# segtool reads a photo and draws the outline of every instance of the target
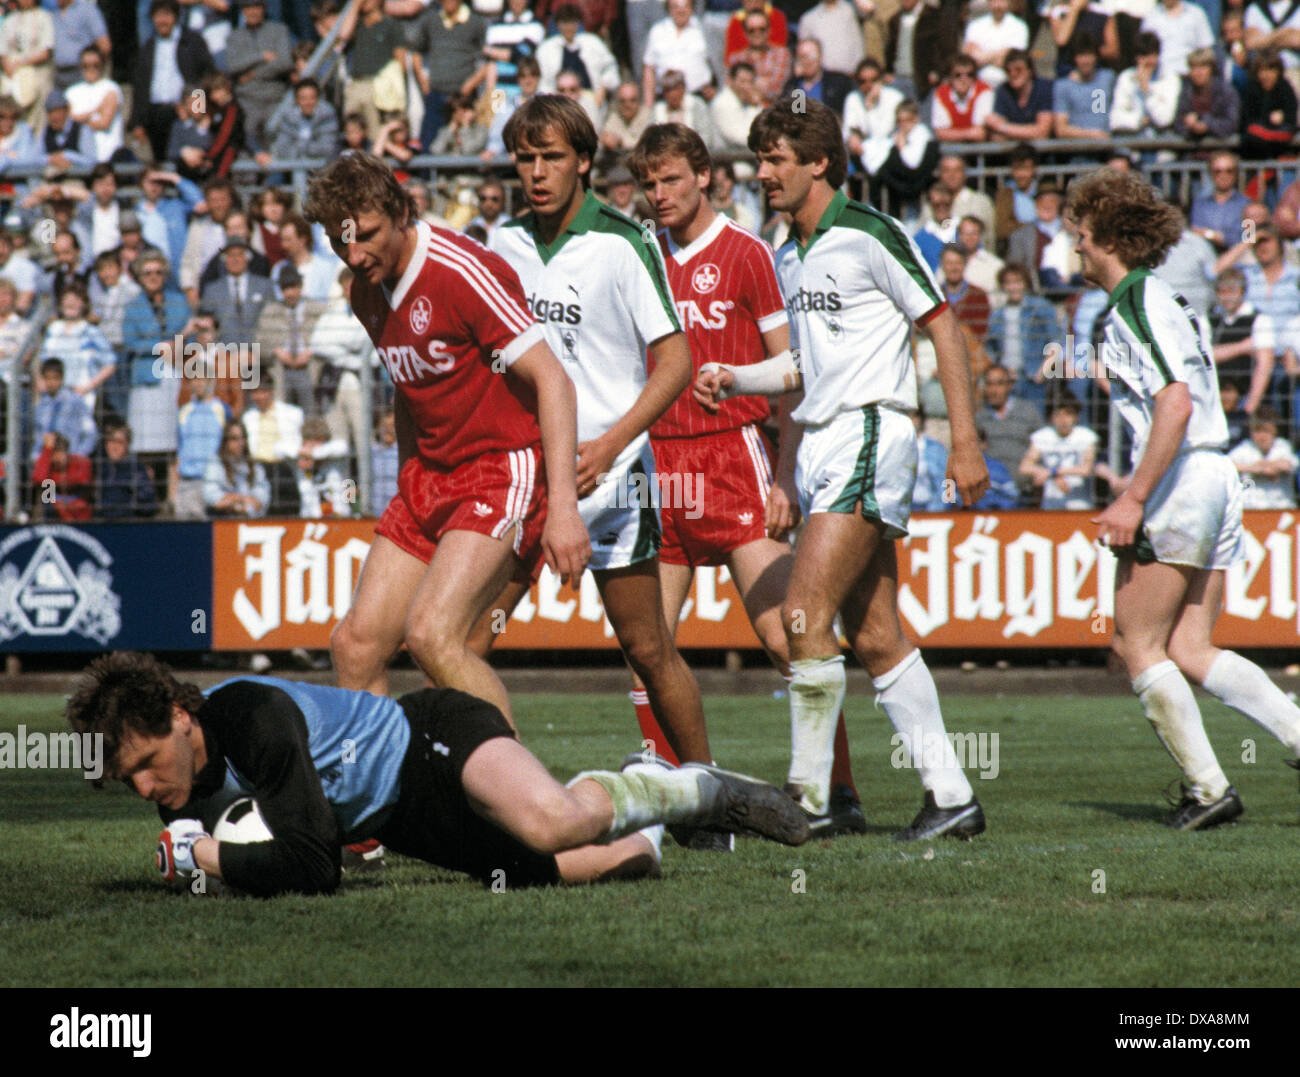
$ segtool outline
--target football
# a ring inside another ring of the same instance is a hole
[[[245,844],[272,840],[272,835],[255,800],[250,797],[241,797],[228,806],[221,814],[212,832],[212,837],[221,842],[231,842],[239,844]]]

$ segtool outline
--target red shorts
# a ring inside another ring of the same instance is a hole
[[[697,436],[653,441],[661,503],[662,542],[658,557],[667,563],[693,567],[724,564],[731,551],[766,536],[765,519],[767,494],[772,480],[770,444],[764,434],[753,424],[742,428]],[[671,496],[676,489],[695,496]]]
[[[544,562],[541,539],[546,517],[546,488],[540,448],[535,446],[505,453],[488,453],[475,458],[448,472],[433,467],[417,456],[407,459],[398,477],[398,494],[391,500],[375,531],[428,564],[442,535],[451,530],[471,531],[498,538],[506,534],[517,521],[523,523],[516,531],[512,548],[522,563],[514,578],[536,580]]]

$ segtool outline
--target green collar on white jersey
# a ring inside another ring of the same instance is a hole
[[[583,235],[593,230],[600,218],[604,206],[591,190],[587,190],[582,204],[578,212],[568,226],[549,244],[544,243],[540,237],[538,227],[540,222],[535,212],[531,212],[508,222],[505,227],[522,227],[532,236],[535,246],[543,264],[549,263],[560,251],[571,236]]]
[[[1141,280],[1152,275],[1150,269],[1146,267],[1138,267],[1129,271],[1121,280],[1110,294],[1107,305],[1103,313],[1103,317],[1116,307],[1125,294]]]
[[[815,227],[813,234],[804,246],[796,237],[795,244],[797,253],[801,261],[805,259],[808,251],[819,236],[829,230],[835,223],[841,212],[849,203],[847,196],[841,191],[837,190]]]

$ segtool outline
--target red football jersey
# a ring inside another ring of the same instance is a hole
[[[658,235],[682,327],[687,335],[693,362],[692,380],[704,363],[717,361],[739,366],[766,359],[760,334],[786,323],[788,318],[775,273],[772,251],[762,240],[720,213],[707,231],[685,248],[676,247],[666,229]],[[650,429],[653,439],[688,437],[736,428],[768,418],[768,400],[759,396],[742,396],[723,401],[718,412],[712,415],[693,399],[689,386]]]
[[[365,327],[398,391],[403,395],[416,428],[420,456],[437,468],[450,469],[479,454],[520,449],[540,442],[535,392],[508,372],[508,366],[544,337],[534,319],[514,270],[501,258],[467,237],[419,221],[417,250],[394,290],[370,284],[359,275],[354,279],[351,295],[352,309]]]

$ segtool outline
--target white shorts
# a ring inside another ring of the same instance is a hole
[[[888,539],[906,537],[917,468],[916,434],[911,418],[900,411],[874,404],[855,410],[842,412],[823,425],[806,428],[799,446],[796,473],[796,484],[803,516],[828,512],[851,513],[859,504],[862,517],[882,522]]]
[[[647,437],[639,454],[628,463],[613,470],[593,492],[578,502],[581,517],[589,532],[593,554],[588,566],[592,570],[624,568],[657,556],[661,537],[656,474],[652,448]]]
[[[1243,491],[1235,466],[1218,450],[1193,450],[1179,455],[1159,482],[1145,506],[1143,524],[1135,545],[1138,561],[1153,561],[1210,570],[1225,569],[1243,557],[1242,507]]]

